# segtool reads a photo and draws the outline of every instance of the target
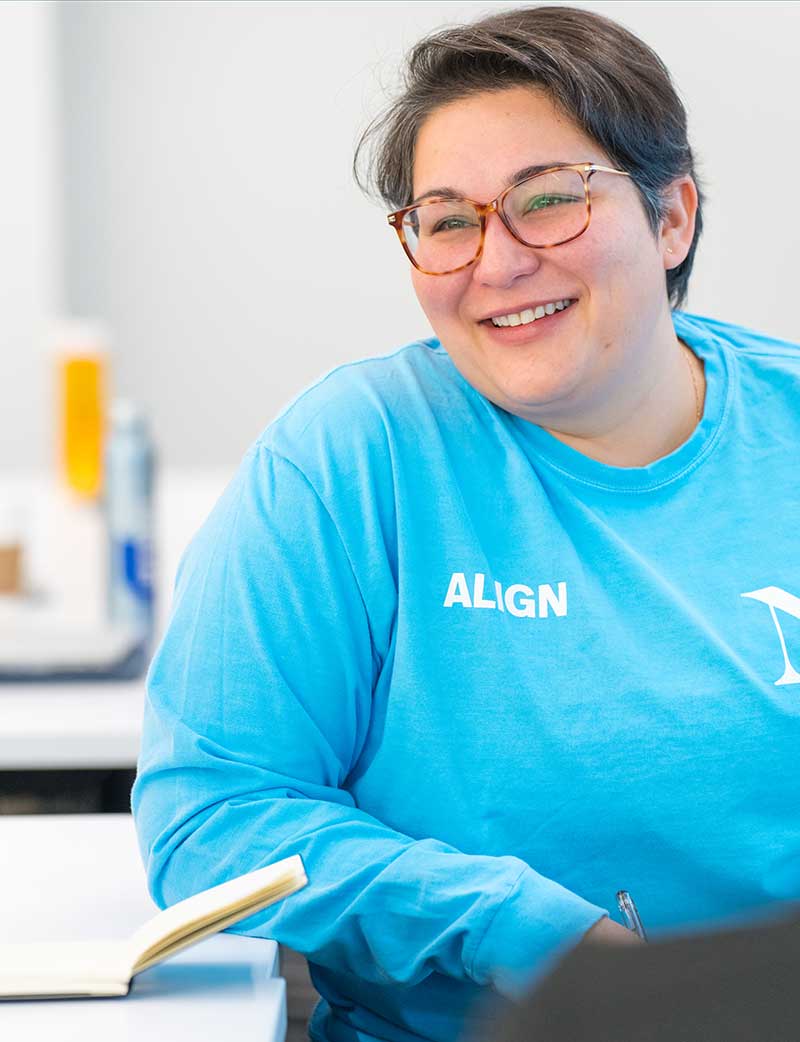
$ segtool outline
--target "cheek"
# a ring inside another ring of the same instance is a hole
[[[663,281],[664,277],[656,245],[648,228],[622,229],[616,223],[598,221],[590,230],[594,235],[587,234],[565,248],[570,250],[569,257],[564,253],[564,268],[572,273],[589,290],[589,302],[597,307],[595,319],[604,316],[609,319],[634,298],[643,303]]]
[[[589,232],[575,241],[564,246],[562,255],[558,259],[560,267],[574,276],[594,293],[602,290],[607,279],[616,270],[628,265],[626,258],[629,246],[625,239],[616,234],[614,229],[603,229],[598,222],[590,228]]]
[[[618,222],[599,220],[593,230],[597,233],[592,242],[594,249],[585,262],[592,266],[593,270],[611,279],[626,279],[631,285],[646,279],[651,268],[662,266],[656,241],[642,214],[639,220],[626,222],[623,229]]]
[[[468,273],[459,273],[442,277],[426,276],[412,268],[411,278],[413,288],[422,309],[434,329],[439,325],[444,325],[459,318],[459,311],[469,277]]]

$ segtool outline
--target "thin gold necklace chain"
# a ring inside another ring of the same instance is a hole
[[[690,359],[691,351],[683,345],[685,349],[684,357],[688,366],[693,388],[695,401],[696,420],[699,424],[702,414],[700,399],[700,394],[692,362]]]

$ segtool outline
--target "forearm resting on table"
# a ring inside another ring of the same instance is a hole
[[[274,938],[322,965],[345,968],[366,980],[414,984],[434,971],[511,994],[525,985],[534,968],[562,947],[577,942],[603,911],[536,872],[518,858],[468,855],[434,839],[416,840],[394,831],[353,806],[324,800],[268,796],[263,792],[236,796],[204,809],[175,814],[175,804],[144,778],[137,789],[134,807],[151,890],[158,904],[169,904],[216,883],[296,852],[302,855],[309,879],[308,887],[236,927],[238,931]]]

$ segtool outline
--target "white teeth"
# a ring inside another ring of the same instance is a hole
[[[571,305],[573,301],[569,299],[564,299],[537,306],[534,310],[529,308],[519,313],[512,313],[505,315],[493,317],[491,321],[493,325],[503,327],[525,325],[558,311],[562,311]]]

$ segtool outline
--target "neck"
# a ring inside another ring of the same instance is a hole
[[[546,428],[554,437],[587,456],[607,465],[622,467],[638,467],[645,466],[671,453],[687,440],[695,429],[704,400],[705,386],[703,364],[685,344],[676,338],[670,322],[669,335],[653,358],[645,359],[639,372],[628,370],[621,384],[619,396],[611,406],[603,402],[583,414],[580,429],[569,423]]]

